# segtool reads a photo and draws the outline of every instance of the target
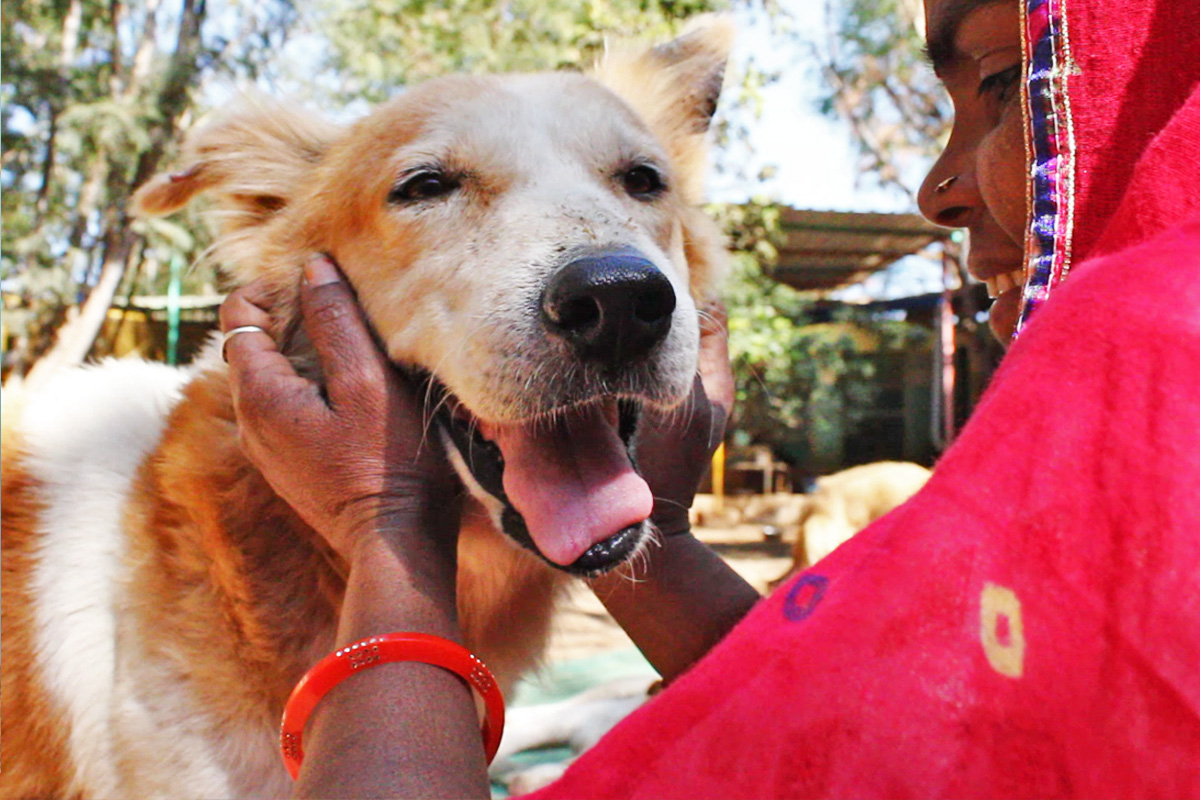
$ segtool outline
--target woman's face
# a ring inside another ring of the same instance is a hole
[[[935,69],[952,99],[955,115],[949,142],[922,185],[917,199],[923,215],[936,224],[951,227],[966,227],[970,233],[967,267],[971,275],[987,284],[989,295],[995,298],[990,313],[990,326],[1001,342],[1008,344],[1016,326],[1023,283],[1023,246],[1026,221],[1025,154],[1020,89],[1022,79],[1021,42],[1018,0],[925,0],[929,52]]]

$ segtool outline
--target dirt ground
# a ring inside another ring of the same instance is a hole
[[[550,664],[633,648],[632,642],[607,613],[600,602],[586,586],[576,583],[554,622],[546,663]],[[768,583],[781,576],[791,565],[791,543],[777,539],[769,541],[764,537],[762,524],[740,524],[723,527],[696,527],[696,536],[708,544],[742,576],[762,593],[766,593]]]

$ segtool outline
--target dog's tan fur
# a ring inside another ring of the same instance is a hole
[[[801,503],[796,523],[797,533],[792,552],[793,563],[789,571],[771,583],[773,588],[798,571],[815,564],[857,533],[904,503],[921,489],[932,474],[929,469],[911,462],[880,461],[849,468],[817,479],[815,489],[806,495],[796,497]]]
[[[242,110],[201,131],[188,145],[182,171],[153,180],[136,198],[143,213],[169,213],[202,191],[214,196],[221,224],[214,255],[238,283],[264,277],[276,302],[273,334],[298,365],[310,370],[314,359],[298,325],[297,296],[301,266],[310,252],[331,252],[346,273],[392,358],[433,371],[476,417],[502,423],[537,418],[576,398],[510,298],[541,279],[564,252],[599,245],[628,245],[646,253],[681,290],[677,320],[645,399],[667,407],[685,396],[695,369],[696,303],[713,293],[724,257],[715,227],[699,212],[706,122],[732,32],[719,20],[661,49],[615,53],[591,77],[573,74],[441,79],[413,89],[354,125],[339,127],[271,102]],[[30,397],[20,423],[6,425],[3,459],[3,741],[0,797],[262,797],[288,794],[289,784],[275,748],[279,715],[294,682],[330,647],[344,583],[340,565],[249,464],[240,450],[224,368],[214,348],[183,377],[160,367],[114,363],[66,374],[49,387],[53,403]],[[507,686],[534,662],[545,642],[554,597],[567,578],[497,534],[483,506],[466,510],[460,540],[460,613],[466,640]],[[434,157],[462,172],[465,189],[449,203],[413,212],[386,203],[399,171]],[[671,189],[658,203],[642,203],[622,194],[613,173],[623,160],[644,152],[662,161]],[[157,386],[153,399],[139,405],[127,384],[143,379]]]

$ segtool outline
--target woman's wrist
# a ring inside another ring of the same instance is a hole
[[[640,571],[636,583],[613,572],[591,579],[587,582],[604,605],[668,684],[704,655],[738,623],[760,598],[756,590],[713,551],[688,532],[664,539],[661,547],[652,552],[645,569]]]
[[[377,507],[361,518],[348,522],[338,540],[349,544],[343,556],[351,566],[360,561],[389,557],[418,564],[423,561],[455,560],[462,499],[457,493],[447,492],[435,497],[433,491],[398,500],[389,500],[385,508]]]
[[[337,639],[340,645],[368,636],[397,631],[430,633],[457,641],[461,640],[456,608],[457,544],[457,516],[437,513],[392,515],[374,520],[368,530],[356,530],[353,549],[347,559],[349,571],[346,594]]]
[[[668,511],[656,512],[651,515],[651,521],[663,537],[679,536],[691,532],[689,509],[674,508]]]

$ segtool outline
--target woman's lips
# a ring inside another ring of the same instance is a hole
[[[998,341],[1007,348],[1013,336],[1018,321],[1022,292],[1015,288],[999,295],[989,309],[989,325]]]
[[[1017,323],[1025,281],[1024,267],[1011,265],[1021,263],[1019,259],[1008,257],[1008,253],[997,253],[991,249],[972,253],[968,266],[972,275],[985,284],[988,295],[993,301],[989,309],[989,324],[998,340],[1006,346],[1011,339]]]

